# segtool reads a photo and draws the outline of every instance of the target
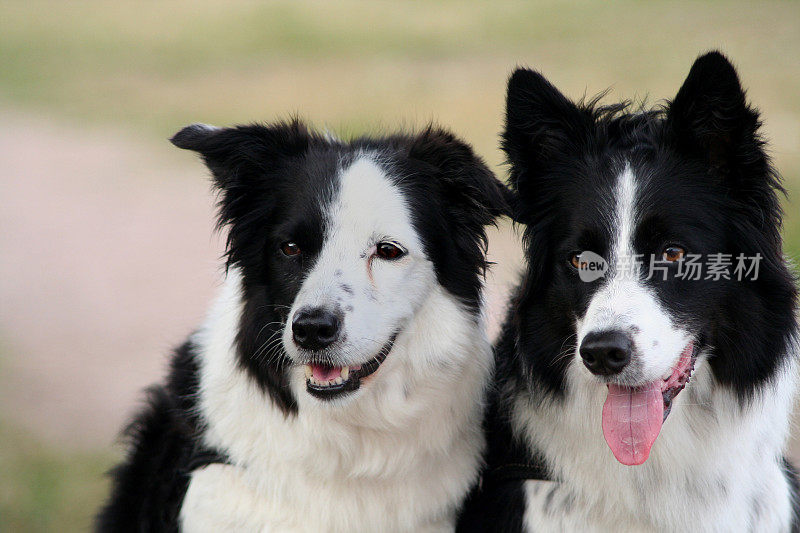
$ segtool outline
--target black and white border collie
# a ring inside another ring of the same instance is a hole
[[[482,311],[482,278],[485,268],[486,225],[505,209],[504,188],[468,146],[447,132],[432,126],[419,134],[341,141],[310,131],[298,121],[265,126],[257,125],[223,129],[202,125],[188,126],[173,137],[174,145],[201,153],[220,193],[220,223],[228,228],[227,273],[223,289],[202,327],[175,353],[166,383],[151,390],[149,406],[132,422],[128,458],[114,470],[112,496],[96,522],[102,531],[452,531],[458,507],[478,476],[485,439],[480,427],[486,388],[494,365]]]
[[[797,338],[795,281],[782,254],[779,178],[764,150],[757,110],[747,104],[735,70],[724,56],[714,51],[698,58],[675,99],[660,109],[632,111],[625,105],[598,107],[597,102],[573,104],[534,70],[518,69],[509,80],[503,147],[509,159],[517,220],[524,224],[528,268],[516,293],[496,351],[499,392],[489,415],[489,464],[481,491],[463,517],[464,528],[485,531],[797,531],[798,523],[797,482],[784,456],[795,389]],[[690,254],[705,258],[722,253],[734,258],[728,279],[681,277]],[[738,256],[761,257],[758,275],[739,279],[733,272]],[[656,277],[633,261],[633,257],[654,259],[660,267]],[[597,277],[586,271],[599,255],[604,275]]]

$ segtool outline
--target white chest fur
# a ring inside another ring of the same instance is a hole
[[[322,405],[295,386],[299,407],[297,415],[284,415],[236,363],[233,342],[241,310],[237,280],[230,276],[225,289],[205,327],[194,339],[201,353],[201,385],[200,410],[207,423],[205,443],[227,453],[233,465],[212,465],[194,473],[180,514],[185,530],[325,531],[440,531],[452,529],[456,510],[476,476],[484,443],[480,423],[484,392],[491,368],[491,350],[482,328],[444,291],[433,293],[401,334],[383,366],[347,405]]]

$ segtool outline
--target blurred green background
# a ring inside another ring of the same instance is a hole
[[[723,49],[736,64],[751,99],[762,111],[771,152],[793,199],[800,193],[800,2],[466,2],[462,1],[282,2],[26,1],[6,0],[0,4],[0,222],[0,464],[0,531],[84,531],[106,490],[103,473],[121,452],[111,442],[122,421],[135,407],[140,387],[159,378],[167,351],[197,324],[213,288],[220,243],[211,236],[211,199],[199,164],[164,141],[184,124],[200,121],[220,125],[288,117],[293,112],[342,136],[414,127],[434,119],[467,138],[500,174],[504,172],[498,147],[506,77],[517,64],[536,67],[569,96],[578,98],[612,88],[609,100],[631,98],[657,103],[674,95],[697,54],[712,48]],[[503,227],[493,238],[493,252],[504,261],[493,284],[505,285],[516,264],[514,237]],[[786,202],[786,251],[795,261],[800,257],[800,217],[796,203]]]

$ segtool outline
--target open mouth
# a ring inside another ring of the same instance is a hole
[[[691,341],[684,349],[670,373],[662,378],[636,387],[628,387],[609,383],[607,396],[602,413],[602,425],[604,437],[616,459],[621,463],[627,465],[640,465],[648,459],[652,447],[671,408],[673,400],[689,381],[696,359],[695,343]]]
[[[311,362],[304,365],[307,392],[320,399],[328,400],[340,397],[357,390],[360,386],[362,380],[376,372],[387,357],[392,348],[397,335],[395,333],[372,360],[364,364],[344,366],[332,366],[323,362]]]

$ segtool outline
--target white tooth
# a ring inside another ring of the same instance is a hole
[[[341,377],[338,377],[334,379],[332,383],[336,385],[339,385],[343,383],[343,381]]]
[[[305,365],[304,367],[305,375],[306,379],[311,379],[313,374],[312,373],[312,369],[310,365]]]
[[[341,380],[344,381],[348,380],[349,376],[349,366],[343,366],[341,370],[340,377],[341,375]]]

